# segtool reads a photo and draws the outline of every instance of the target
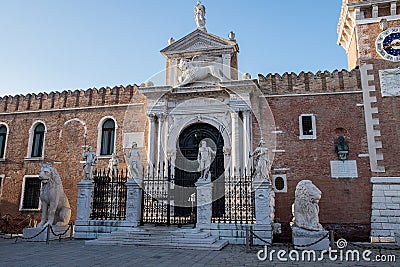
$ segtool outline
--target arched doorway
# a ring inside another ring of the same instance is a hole
[[[194,210],[191,205],[196,206],[191,200],[193,195],[196,191],[195,184],[201,174],[198,169],[199,165],[197,161],[199,145],[202,140],[207,141],[207,146],[212,148],[216,153],[215,157],[212,161],[210,168],[213,184],[213,216],[219,216],[223,214],[225,209],[224,192],[225,194],[224,171],[224,155],[223,150],[224,144],[224,140],[220,132],[212,125],[205,123],[197,123],[189,126],[182,131],[176,145],[177,155],[175,163],[175,176],[174,178],[176,187],[174,194],[174,200],[175,204],[174,210],[175,216],[189,216]]]

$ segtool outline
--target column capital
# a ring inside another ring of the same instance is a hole
[[[165,113],[159,113],[158,112],[157,117],[160,122],[164,122],[167,116],[167,114]]]
[[[154,122],[156,118],[156,114],[152,113],[151,113],[147,114],[147,115],[151,122]]]
[[[247,116],[251,114],[251,110],[244,110],[242,111],[243,115],[246,115]]]

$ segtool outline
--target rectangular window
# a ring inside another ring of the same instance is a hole
[[[20,210],[40,210],[40,198],[39,200],[40,194],[41,184],[40,180],[38,176],[25,176],[24,178],[21,197]]]
[[[316,139],[316,122],[315,115],[311,114],[302,114],[299,118],[299,126],[300,134],[299,138],[302,139]]]

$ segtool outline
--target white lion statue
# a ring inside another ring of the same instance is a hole
[[[39,177],[41,184],[40,198],[42,205],[42,217],[41,221],[38,225],[38,227],[45,227],[48,225],[52,225],[63,226],[68,225],[71,215],[71,210],[69,202],[64,192],[60,176],[54,167],[49,163],[43,163],[42,168],[41,166]]]
[[[292,206],[293,220],[292,225],[308,230],[317,231],[323,230],[323,228],[319,221],[318,212],[319,214],[319,208],[318,204],[322,194],[320,190],[309,180],[302,180],[297,184],[295,192],[295,200]]]
[[[203,66],[200,65],[200,62],[184,60],[183,59],[179,61],[178,68],[181,70],[181,74],[178,78],[179,86],[184,86],[193,82],[205,80],[211,76],[219,81],[224,81],[229,80],[222,72],[215,64],[211,63],[209,65]]]

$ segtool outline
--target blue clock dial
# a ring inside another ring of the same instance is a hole
[[[383,43],[383,49],[389,54],[395,56],[399,56],[400,54],[400,33],[391,33],[385,38],[384,39],[382,45]]]
[[[387,29],[383,32],[377,37],[376,44],[376,50],[377,52],[383,59],[394,62],[400,62],[400,27],[395,27]]]

